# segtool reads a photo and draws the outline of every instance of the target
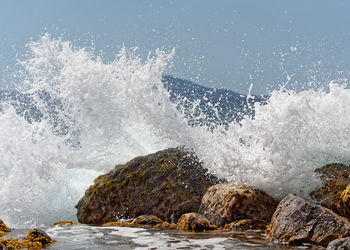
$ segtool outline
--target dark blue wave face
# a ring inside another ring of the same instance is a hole
[[[164,87],[169,91],[171,101],[176,103],[179,110],[184,113],[185,117],[189,120],[189,124],[193,126],[200,126],[205,125],[211,128],[220,125],[227,125],[233,122],[238,122],[242,120],[244,116],[254,116],[254,111],[253,107],[255,102],[259,102],[262,103],[266,101],[266,97],[253,96],[247,100],[247,96],[237,93],[227,89],[223,89],[209,88],[193,83],[193,82],[166,75],[168,76],[163,76]]]

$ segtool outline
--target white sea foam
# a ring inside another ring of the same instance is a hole
[[[211,132],[205,127],[191,127],[170,101],[161,81],[163,72],[171,63],[173,52],[156,51],[143,61],[134,50],[122,49],[113,61],[108,63],[83,48],[74,48],[70,42],[44,35],[40,40],[29,44],[29,54],[21,62],[25,73],[22,77],[23,86],[17,87],[23,92],[31,94],[43,116],[40,122],[28,123],[22,116],[17,114],[11,104],[5,105],[0,117],[0,147],[2,159],[0,163],[0,217],[10,225],[17,227],[51,223],[58,220],[75,218],[75,204],[95,177],[113,168],[115,164],[125,162],[136,156],[151,153],[164,148],[184,145],[193,149],[211,172],[238,184],[243,183],[260,187],[278,199],[290,192],[298,193],[306,197],[308,193],[317,182],[313,174],[314,169],[330,162],[350,163],[349,145],[350,91],[343,86],[331,83],[329,92],[311,90],[299,92],[274,91],[266,105],[255,104],[255,119],[246,118],[240,124],[232,123],[228,129],[220,127]],[[46,98],[39,97],[43,93],[49,94],[56,104],[48,107]]]

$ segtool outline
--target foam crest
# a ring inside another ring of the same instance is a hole
[[[313,170],[326,164],[335,162],[350,163],[350,157],[348,150],[350,143],[350,138],[348,125],[350,121],[350,112],[347,108],[350,104],[350,90],[343,86],[330,82],[330,92],[310,90],[301,92],[273,91],[266,105],[255,103],[255,119],[245,119],[241,122],[241,126],[237,124],[231,124],[230,128],[223,133],[217,132],[213,134],[211,145],[216,145],[207,149],[204,147],[197,150],[200,154],[202,159],[220,176],[225,177],[234,182],[258,186],[262,188],[276,198],[282,198],[290,192],[295,193],[307,198],[310,191],[320,183],[314,174]]]

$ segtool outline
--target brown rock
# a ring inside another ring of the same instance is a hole
[[[141,225],[158,225],[163,223],[163,221],[155,216],[149,215],[140,215],[142,216],[138,216],[133,222],[133,223]]]
[[[256,230],[265,230],[268,223],[265,221],[253,219],[243,219],[245,220],[240,220],[232,222],[233,223],[227,224],[225,226],[225,230],[232,231],[237,231]]]
[[[256,219],[265,221],[269,221],[277,205],[277,202],[262,190],[251,187],[243,186],[234,186],[230,184],[218,184],[208,189],[207,193],[203,197],[199,213],[203,214],[213,224],[219,226],[223,226],[234,221],[245,219]]]
[[[21,241],[20,242],[17,238],[15,239],[0,239],[0,246],[2,245],[6,247],[3,249],[18,249],[22,248],[33,249],[40,249],[46,247],[55,242],[55,240],[53,239],[43,231],[38,229],[30,229],[32,230],[28,230],[28,233],[26,237]]]
[[[319,188],[311,192],[310,195],[317,203],[334,211],[337,213],[350,219],[350,208],[348,200],[349,191],[342,194],[346,188],[350,183],[350,167],[342,164],[330,164],[315,170],[316,173],[320,175],[320,178],[322,182],[322,186]]]
[[[11,228],[7,227],[3,220],[0,219],[0,232],[10,232],[11,230]]]
[[[183,214],[178,221],[177,225],[177,229],[183,231],[192,231],[199,232],[203,231],[216,229],[216,226],[210,224],[209,220],[204,217],[203,215],[196,213],[186,213],[188,214]]]
[[[65,225],[74,225],[79,223],[72,221],[58,221],[60,222],[56,222],[52,225],[56,226]]]
[[[276,240],[293,244],[311,243],[326,246],[331,241],[340,237],[345,237],[350,236],[350,224],[347,219],[338,215],[332,211],[319,205],[307,201],[292,194],[290,194],[280,202],[266,230],[266,237],[270,240]]]
[[[342,215],[347,218],[350,219],[350,183],[346,188],[341,194],[336,205],[336,212],[341,215]]]
[[[346,237],[348,238],[342,238],[334,240],[331,242],[329,244],[326,249],[327,250],[349,250],[350,248],[350,237]]]
[[[77,215],[79,222],[89,224],[95,224],[99,225],[106,222],[115,221],[122,218],[135,218],[140,215],[147,214],[152,214],[167,222],[176,222],[181,215],[188,212],[198,211],[202,197],[208,188],[219,181],[216,177],[208,174],[194,154],[181,148],[172,148],[142,157],[138,157],[123,165],[117,165],[114,170],[105,175],[99,176],[85,193],[84,197],[78,202],[76,208],[78,208]]]

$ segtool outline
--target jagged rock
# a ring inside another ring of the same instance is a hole
[[[334,240],[331,242],[329,244],[326,249],[327,250],[349,250],[350,248],[350,237],[346,237],[348,238],[342,238]]]
[[[253,219],[243,219],[245,220],[241,220],[235,221],[229,224],[226,224],[224,228],[229,231],[236,231],[255,230],[265,230],[267,225],[267,222],[265,221]]]
[[[315,172],[320,175],[320,178],[322,182],[322,186],[319,188],[311,192],[310,195],[317,203],[332,210],[337,213],[350,219],[349,191],[343,193],[346,188],[350,183],[350,167],[342,164],[330,164],[320,168],[316,169]]]
[[[293,194],[290,194],[280,202],[266,230],[266,237],[270,240],[276,240],[293,244],[311,243],[326,246],[331,241],[340,237],[345,237],[350,236],[350,224],[347,219],[338,215],[332,211],[319,205],[310,202],[304,199],[298,197]]]
[[[236,186],[229,184],[218,184],[209,188],[203,197],[199,212],[205,216],[213,224],[219,226],[223,226],[237,220],[248,219],[256,219],[268,222],[270,219],[277,205],[276,201],[262,190],[251,187],[243,186]]]
[[[99,176],[85,193],[84,197],[77,204],[77,215],[79,222],[89,224],[102,224],[106,222],[115,221],[122,218],[135,218],[140,215],[147,214],[152,214],[167,222],[176,222],[181,215],[188,212],[198,211],[202,197],[208,188],[219,182],[215,176],[209,174],[201,165],[198,159],[193,152],[186,151],[184,148],[172,148],[152,154],[146,156],[138,157],[123,165],[117,165],[114,170],[105,175]]]
[[[183,231],[192,231],[199,232],[207,230],[213,230],[217,228],[216,226],[210,224],[209,220],[204,217],[203,215],[196,213],[187,213],[182,215],[178,221],[177,225],[177,229]]]

